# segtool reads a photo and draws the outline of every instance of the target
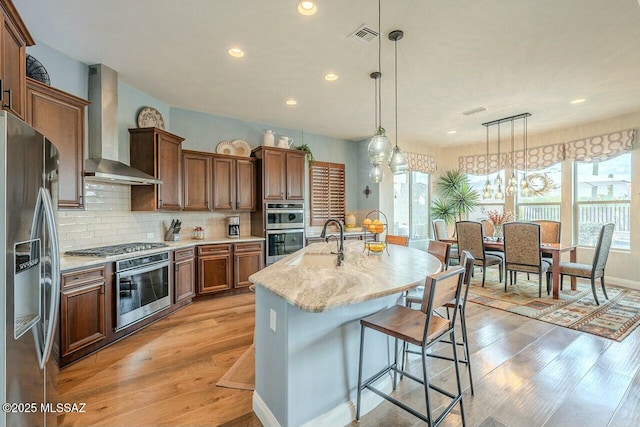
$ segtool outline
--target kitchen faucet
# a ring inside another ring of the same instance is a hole
[[[337,224],[339,229],[340,234],[340,238],[338,242],[338,246],[336,254],[337,254],[337,265],[341,266],[345,258],[344,247],[344,232],[343,225],[341,221],[337,219],[329,218],[325,223],[322,231],[320,235],[321,238],[325,239],[325,242],[328,242],[328,238],[326,236],[326,230],[328,225],[333,222]]]

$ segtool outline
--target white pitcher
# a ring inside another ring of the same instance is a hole
[[[293,143],[293,139],[286,136],[280,136],[278,140],[278,148],[283,148],[287,149],[292,147],[291,146]]]
[[[274,138],[275,138],[272,130],[266,130],[263,137],[263,144],[264,146],[273,147],[275,146],[275,142]]]

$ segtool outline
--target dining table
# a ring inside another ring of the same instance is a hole
[[[552,294],[554,299],[559,299],[560,291],[560,258],[562,253],[568,252],[570,257],[570,262],[576,262],[576,253],[577,245],[573,244],[555,243],[540,243],[540,250],[542,254],[550,254],[552,257],[552,263],[551,267],[553,288]],[[485,237],[484,242],[485,250],[498,251],[504,251],[504,242],[491,238]],[[571,279],[571,289],[575,291],[577,288],[577,282],[576,277],[572,276]],[[439,240],[451,244],[458,244],[456,239],[447,238]]]

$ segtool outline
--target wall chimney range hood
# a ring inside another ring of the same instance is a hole
[[[89,149],[89,158],[85,160],[85,170],[84,175],[86,180],[115,184],[138,185],[145,185],[162,184],[162,181],[156,178],[119,161],[118,150],[118,77],[116,72],[103,64],[97,64],[89,67],[89,99],[91,103],[88,107]]]

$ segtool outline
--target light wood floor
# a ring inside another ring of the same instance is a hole
[[[251,411],[252,392],[215,387],[217,381],[252,342],[254,322],[253,294],[220,299],[200,301],[62,371],[60,377],[61,402],[87,402],[86,414],[67,414],[60,424],[66,426],[215,426],[219,425],[252,427],[261,425]],[[640,333],[637,329],[624,342],[619,343],[505,312],[470,303],[467,313],[475,389],[475,396],[469,395],[467,371],[462,372],[465,389],[464,400],[467,425],[487,427],[552,426],[640,426]],[[354,426],[419,426],[425,424],[385,401]],[[435,383],[452,390],[456,386],[450,362],[431,358],[429,368]],[[424,395],[420,385],[404,379],[396,393],[419,410],[424,410]],[[445,426],[460,426],[459,409],[443,421]],[[411,369],[419,372],[419,359],[411,359]],[[435,396],[436,407],[445,402]]]

